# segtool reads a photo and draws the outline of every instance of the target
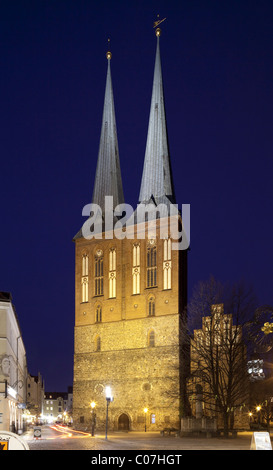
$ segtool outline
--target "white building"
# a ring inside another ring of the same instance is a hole
[[[21,332],[16,312],[12,302],[12,298],[10,293],[0,292],[0,430],[22,433],[24,425],[23,419],[24,409],[26,405],[26,389],[27,369],[26,354]]]

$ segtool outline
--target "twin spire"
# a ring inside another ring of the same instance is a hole
[[[139,197],[139,202],[143,203],[147,203],[153,200],[156,205],[163,203],[175,203],[175,198],[173,185],[166,122],[163,85],[161,66],[159,41],[160,35],[160,30],[158,27],[156,31],[157,39],[157,44],[152,94],[148,131],[146,147],[141,186]]]
[[[107,75],[105,93],[103,114],[99,149],[96,172],[93,194],[92,203],[100,206],[104,215],[105,196],[113,195],[113,208],[124,202],[123,188],[122,183],[120,165],[117,132],[115,114],[114,99],[112,86],[110,62],[112,56],[109,50],[106,55],[108,62]]]
[[[157,42],[152,94],[147,140],[141,185],[139,197],[139,202],[146,204],[153,202],[156,205],[163,203],[168,205],[175,202],[169,151],[166,121],[164,99],[159,43],[161,29],[156,29]],[[108,50],[106,55],[108,63],[103,114],[99,149],[95,179],[92,201],[92,203],[100,206],[104,215],[105,208],[105,196],[113,196],[113,208],[124,202],[124,198],[120,166],[117,132],[112,84],[110,63],[112,55]]]

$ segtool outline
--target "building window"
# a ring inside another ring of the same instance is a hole
[[[100,336],[97,336],[96,338],[95,345],[96,351],[101,351],[101,340]]]
[[[148,346],[150,347],[154,347],[155,345],[155,333],[152,329],[148,334]]]
[[[82,302],[88,302],[88,258],[87,254],[83,254],[82,257],[82,276],[81,280],[82,290]]]
[[[111,248],[109,252],[109,298],[115,298],[116,296],[116,250],[115,248]]]
[[[147,249],[147,288],[153,287],[157,286],[157,257],[156,246],[148,246]]]
[[[98,305],[96,308],[96,322],[101,322],[102,320],[102,309],[101,305]]]
[[[155,314],[155,299],[154,297],[150,297],[148,300],[148,315],[150,316],[154,316]]]
[[[163,289],[171,289],[171,240],[170,238],[164,240],[164,245],[163,254],[164,258],[163,263]]]
[[[140,245],[138,244],[134,244],[133,249],[133,266],[132,270],[133,286],[133,294],[140,294]]]
[[[95,257],[95,296],[98,296],[103,295],[103,259],[102,252],[101,250],[97,250]]]

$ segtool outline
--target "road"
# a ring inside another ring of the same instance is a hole
[[[34,439],[33,434],[33,428],[26,432],[22,437],[27,440],[30,450],[91,450],[95,451],[124,450],[139,450],[143,451],[158,450],[162,450],[166,451],[171,450],[250,450],[252,434],[251,432],[238,433],[238,438],[217,438],[163,437],[158,433],[143,432],[115,433],[109,433],[107,441],[104,434],[96,434],[93,438],[89,432],[84,433],[70,428],[58,425],[52,426],[41,426],[42,432],[41,439]]]

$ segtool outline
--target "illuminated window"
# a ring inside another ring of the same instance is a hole
[[[170,238],[164,240],[164,248],[163,252],[164,256],[163,265],[163,289],[171,289],[171,240]]]
[[[95,285],[95,296],[98,296],[103,295],[103,260],[102,251],[98,250],[95,256],[94,265],[95,263],[95,279],[94,277]]]
[[[134,244],[133,249],[133,266],[132,270],[133,286],[133,294],[139,294],[140,292],[140,245],[138,244]]]
[[[82,257],[82,275],[81,279],[82,293],[82,302],[88,302],[88,258],[87,254],[83,254]]]
[[[153,287],[157,286],[157,255],[156,246],[148,246],[147,249],[147,288]]]
[[[109,252],[109,298],[115,298],[116,296],[116,250],[115,248],[111,248]]]

